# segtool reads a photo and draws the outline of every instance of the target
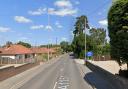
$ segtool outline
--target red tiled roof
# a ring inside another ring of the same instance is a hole
[[[5,48],[0,48],[0,52],[1,51]]]
[[[25,47],[21,45],[11,45],[8,47],[2,48],[1,51],[0,56],[2,54],[6,55],[10,55],[21,54],[29,54],[34,53],[34,52],[30,50],[31,49]]]
[[[5,48],[0,48],[0,54],[4,49]]]

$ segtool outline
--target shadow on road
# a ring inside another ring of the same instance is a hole
[[[90,72],[86,74],[85,73],[84,80],[94,88],[92,89],[112,89],[109,85],[107,81],[104,80],[98,75],[94,72]]]

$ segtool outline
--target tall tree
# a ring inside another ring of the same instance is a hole
[[[80,34],[83,33],[84,29],[85,31],[85,27],[88,28],[89,28],[88,21],[86,16],[82,15],[82,16],[76,18],[77,20],[75,24],[75,30],[73,32],[75,36]]]
[[[126,63],[128,64],[128,0],[117,0],[112,6],[109,12],[108,17],[108,26],[110,39],[111,51],[111,57],[116,60],[119,64]]]
[[[73,33],[74,33],[74,38],[72,43],[73,51],[76,57],[81,58],[85,58],[85,33],[84,32],[85,28],[89,28],[87,17],[83,15],[83,16],[78,17],[76,18],[77,20],[74,26],[76,27],[74,27],[75,29]]]

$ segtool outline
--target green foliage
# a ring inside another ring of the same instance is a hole
[[[73,31],[74,35],[74,40],[73,38],[72,45],[73,51],[76,57],[79,58],[85,58],[85,32],[84,34],[85,28],[89,28],[87,17],[83,15],[83,16],[78,17],[76,18],[77,20],[75,24],[75,30]]]
[[[86,35],[86,51],[92,51],[94,47],[94,45],[92,41],[92,39],[90,35]]]
[[[63,52],[68,52],[72,51],[71,45],[69,45],[69,43],[65,41],[63,41],[60,43],[62,50],[63,48]]]
[[[119,62],[117,63],[121,63],[121,61],[124,63],[128,63],[128,0],[117,0],[113,5],[110,10],[108,16],[108,26],[110,39],[111,51],[111,57],[116,60]]]
[[[73,51],[76,57],[80,58],[84,58],[85,50],[85,35],[81,33],[79,36],[74,37],[74,39],[72,43]]]
[[[103,48],[102,53],[105,55],[109,55],[110,53],[110,44],[108,43],[107,42]]]
[[[91,30],[90,28],[90,34],[87,38],[88,43],[86,44],[90,45],[90,49],[89,47],[88,51],[92,50],[90,51],[94,50],[93,51],[95,55],[101,54],[100,55],[104,53],[105,49],[104,51],[104,48],[106,44],[106,33],[105,29],[101,28],[97,28],[96,30],[96,28],[92,28]],[[89,41],[88,42],[88,40],[89,40]]]
[[[25,42],[19,41],[20,42],[16,43],[24,46],[28,48],[31,48],[31,44]]]

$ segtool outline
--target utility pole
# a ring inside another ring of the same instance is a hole
[[[56,36],[56,58],[57,56],[57,40],[58,40]]]
[[[49,8],[48,10],[48,30],[49,28],[50,21],[49,14]],[[49,39],[48,41],[48,62],[49,60]]]
[[[86,17],[85,20],[85,64],[87,59],[86,58]]]
[[[50,57],[49,56],[50,53],[49,50],[49,43],[48,45],[48,49],[47,47],[48,51],[48,62]]]

